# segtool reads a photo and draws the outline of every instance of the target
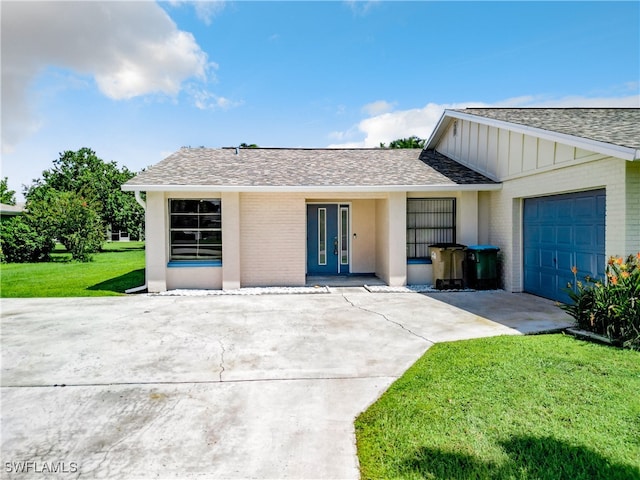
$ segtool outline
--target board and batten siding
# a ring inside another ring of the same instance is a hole
[[[606,156],[560,143],[504,129],[465,120],[458,119],[453,121],[441,139],[435,150],[497,181],[503,181],[544,171],[604,159]]]
[[[263,286],[304,286],[306,278],[306,205],[304,195],[293,193],[240,193],[240,239],[241,283],[242,287]]]

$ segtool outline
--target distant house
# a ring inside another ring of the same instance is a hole
[[[107,225],[106,233],[106,237],[108,241],[119,242],[126,242],[130,241],[129,231],[114,229],[111,225]]]
[[[469,109],[445,111],[424,150],[363,149],[231,149],[183,148],[124,184],[123,190],[146,192],[146,275],[149,292],[180,288],[230,289],[245,286],[304,286],[307,276],[324,275],[375,274],[390,286],[432,283],[430,248],[433,243],[492,244],[501,248],[502,283],[507,291],[527,291],[551,298],[562,298],[561,290],[576,264],[582,273],[602,274],[606,256],[640,251],[640,131],[640,109]]]
[[[4,220],[8,218],[12,218],[18,215],[22,215],[24,212],[24,203],[18,203],[15,205],[11,205],[0,203],[0,220]]]

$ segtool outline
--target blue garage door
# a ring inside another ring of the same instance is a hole
[[[577,276],[580,280],[587,276],[604,278],[605,260],[605,189],[576,193],[525,199],[524,204],[523,234],[524,240],[524,291],[565,303],[569,302],[569,298],[564,290],[569,282],[575,282],[571,267],[576,266],[578,270]]]

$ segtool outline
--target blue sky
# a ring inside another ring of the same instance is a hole
[[[182,146],[232,147],[242,142],[281,147],[371,147],[413,134],[427,139],[444,109],[472,106],[640,106],[640,4],[636,2],[410,2],[382,1],[270,2],[95,1],[75,2],[2,1],[2,176],[8,176],[10,188],[20,192],[64,151],[90,147],[102,158],[137,171],[155,163]]]

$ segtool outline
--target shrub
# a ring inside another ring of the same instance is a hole
[[[20,216],[2,221],[0,233],[0,247],[2,254],[2,262],[15,263],[35,262],[48,260],[49,256],[55,245],[54,240],[44,232],[32,225],[27,218]]]
[[[570,315],[576,319],[577,326],[582,329],[606,336],[615,343],[627,347],[640,350],[640,252],[636,255],[631,255],[625,260],[621,257],[609,257],[606,269],[606,279],[602,280],[586,277],[584,282],[575,280],[574,284],[569,283],[567,291],[573,303],[560,306]],[[574,266],[572,270],[575,275],[577,271]]]
[[[97,204],[74,192],[60,192],[53,189],[42,189],[37,196],[29,198],[27,204],[28,215],[34,225],[37,225],[40,230],[49,232],[54,237],[72,254],[72,259],[80,261],[91,261],[91,255],[99,250],[104,239],[105,229],[101,222]]]

